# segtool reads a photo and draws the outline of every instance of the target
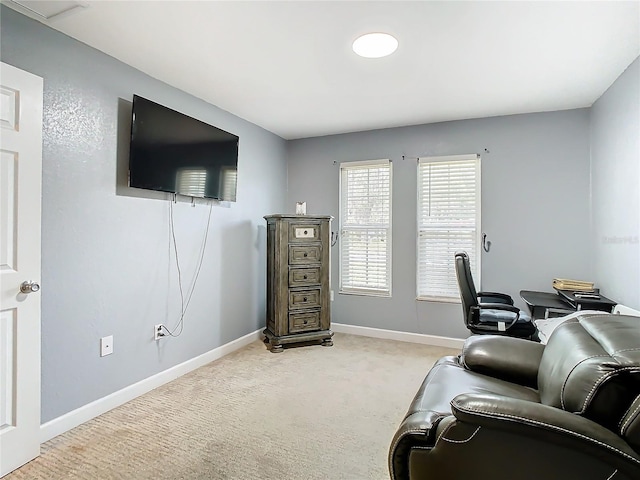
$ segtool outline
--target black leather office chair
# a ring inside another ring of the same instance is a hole
[[[469,257],[466,252],[456,252],[455,257],[455,269],[458,282],[465,323],[468,329],[474,334],[497,334],[534,340],[538,340],[536,326],[528,315],[513,305],[513,300],[509,295],[493,292],[476,292],[471,272]]]

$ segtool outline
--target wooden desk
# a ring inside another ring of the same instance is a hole
[[[611,313],[617,303],[603,296],[598,294],[598,298],[580,298],[579,292],[560,290],[558,290],[558,295],[560,296],[577,310],[602,310]]]
[[[546,319],[552,316],[556,316],[565,315],[580,310],[602,310],[610,313],[617,303],[601,295],[599,299],[583,299],[577,298],[570,293],[564,292],[554,293],[522,290],[519,295],[527,305],[534,320],[542,318]]]
[[[577,311],[574,307],[564,300],[556,293],[540,292],[536,291],[520,290],[520,296],[527,305],[531,313],[532,319],[538,319],[542,318],[546,319],[552,316],[565,315]]]

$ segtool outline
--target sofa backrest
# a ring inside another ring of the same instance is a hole
[[[544,350],[538,373],[538,387],[542,403],[584,416],[616,432],[626,438],[629,442],[640,446],[640,421],[633,413],[635,404],[639,409],[635,413],[640,411],[640,318],[626,315],[596,314],[584,314],[565,322],[555,329]]]

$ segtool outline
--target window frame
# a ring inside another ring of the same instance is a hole
[[[418,158],[416,170],[416,300],[446,303],[461,303],[459,291],[452,295],[421,294],[421,251],[420,247],[422,227],[421,222],[421,206],[422,194],[420,168],[422,164],[431,163],[452,163],[462,161],[475,161],[475,236],[474,240],[476,253],[472,259],[471,269],[475,284],[480,288],[481,282],[481,263],[482,251],[481,240],[482,236],[481,221],[481,156],[477,154],[464,154],[462,155],[428,156]],[[449,260],[455,279],[454,256],[453,252]],[[471,258],[473,252],[467,252]]]
[[[339,278],[338,293],[344,295],[354,295],[391,298],[392,294],[392,229],[393,183],[393,169],[391,159],[378,159],[376,160],[371,160],[344,162],[340,163],[339,176],[339,266],[338,272]],[[383,290],[381,289],[361,287],[345,286],[343,282],[343,250],[345,229],[353,228],[353,226],[345,225],[345,216],[342,210],[347,207],[343,203],[343,170],[352,168],[375,167],[376,166],[387,165],[389,169],[389,212],[388,223],[386,227],[374,224],[367,224],[360,226],[367,229],[367,225],[372,229],[386,229],[386,242],[387,246],[386,253],[387,277],[386,279],[388,288]]]

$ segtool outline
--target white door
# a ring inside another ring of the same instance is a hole
[[[41,268],[41,180],[43,79],[4,63],[0,65],[0,320],[0,477],[40,455],[40,298],[39,287]]]

